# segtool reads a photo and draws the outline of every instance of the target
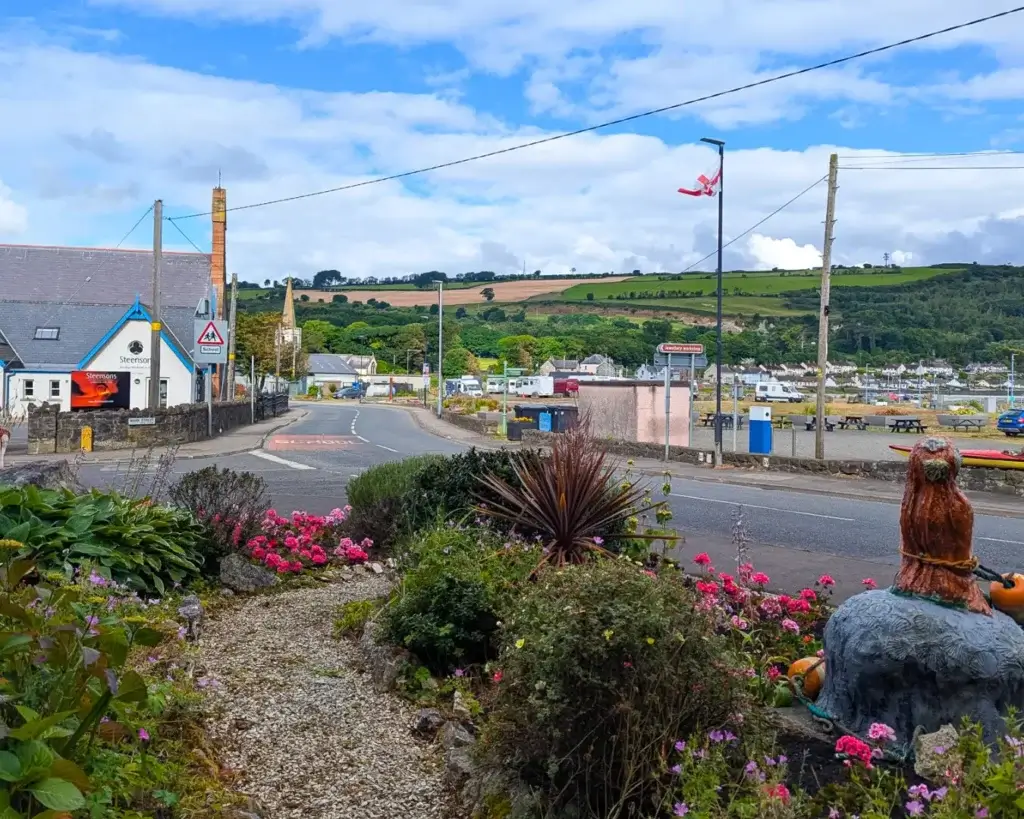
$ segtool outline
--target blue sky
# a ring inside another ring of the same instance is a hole
[[[657,0],[566,0],[558,7],[536,0],[479,5],[467,0],[377,0],[372,5],[329,0],[7,0],[0,26],[0,121],[13,124],[0,135],[0,242],[114,244],[157,196],[174,216],[206,210],[219,170],[234,206],[331,187],[489,150],[657,107],[1001,10],[1009,4],[985,0],[968,12],[950,0],[865,1],[847,9],[827,0],[733,0],[716,8]],[[727,140],[727,234],[736,235],[825,173],[831,149],[843,156],[836,255],[846,262],[877,260],[885,251],[925,263],[950,253],[985,260],[1021,253],[1021,171],[855,171],[880,153],[1024,150],[1024,23],[1018,15],[914,47],[546,146],[397,183],[231,215],[228,250],[244,279],[308,274],[324,266],[379,276],[428,269],[540,268],[553,274],[564,270],[683,269],[713,247],[714,206],[674,195],[674,189],[713,167],[714,156],[697,141],[706,134]],[[823,190],[818,188],[730,250],[735,266],[800,266],[814,263],[820,243]],[[180,223],[197,245],[209,247],[207,219]],[[1012,156],[955,161],[1024,166]],[[187,243],[171,229],[165,241],[185,250]],[[148,242],[142,227],[128,244]]]

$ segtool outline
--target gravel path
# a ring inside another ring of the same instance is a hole
[[[261,803],[263,819],[436,819],[452,815],[443,798],[441,752],[414,740],[409,730],[415,710],[394,695],[375,693],[368,676],[358,671],[360,655],[356,642],[335,640],[331,635],[336,608],[346,601],[380,596],[388,590],[385,578],[366,575],[352,581],[251,599],[207,622],[202,641],[203,673],[218,682],[210,687],[211,736],[223,752],[223,764],[240,775],[235,788]]]

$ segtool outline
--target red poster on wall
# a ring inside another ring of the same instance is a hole
[[[130,390],[131,378],[129,372],[106,372],[71,371],[71,410],[102,409],[130,409]]]

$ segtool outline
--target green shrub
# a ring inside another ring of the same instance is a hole
[[[414,519],[419,510],[415,492],[418,476],[423,470],[431,468],[442,457],[429,455],[415,457],[396,462],[390,462],[371,467],[348,483],[346,492],[351,511],[347,521],[347,529],[353,539],[369,538],[379,548],[391,548],[413,531]]]
[[[338,608],[334,624],[334,631],[335,637],[351,637],[361,635],[366,624],[381,607],[381,602],[377,600],[355,600],[347,602]]]
[[[186,511],[97,491],[77,495],[67,490],[45,490],[32,486],[0,489],[0,533],[25,545],[21,556],[33,558],[42,571],[61,571],[69,580],[78,569],[93,568],[101,576],[145,593],[163,595],[168,587],[189,582],[198,578],[206,549],[204,528]]]
[[[407,647],[433,672],[445,676],[455,668],[484,663],[495,656],[494,639],[499,621],[538,559],[537,550],[516,541],[505,548],[505,539],[487,529],[473,530],[445,526],[426,532],[401,558],[405,571],[403,580],[382,621],[383,630],[390,642]]]
[[[694,595],[675,574],[650,577],[629,561],[618,558],[543,572],[504,619],[501,655],[494,666],[495,690],[492,717],[485,730],[482,749],[490,766],[510,772],[546,795],[555,816],[570,803],[586,808],[582,815],[651,815],[659,794],[660,754],[678,739],[725,725],[733,714],[744,712],[744,677],[731,666],[728,645],[716,633],[712,618],[697,609]]]
[[[204,554],[203,575],[214,576],[218,573],[220,559],[233,550],[245,545],[251,538],[259,534],[262,517],[270,502],[265,481],[255,474],[211,467],[184,474],[170,489],[170,499],[173,504],[190,512],[205,526],[207,549]]]

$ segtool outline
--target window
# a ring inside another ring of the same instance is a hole
[[[50,398],[60,398],[61,394],[61,384],[59,380],[50,380]]]
[[[159,386],[159,406],[162,408],[167,408],[168,404],[168,379],[160,379]]]
[[[59,336],[59,328],[53,327],[38,327],[35,329],[34,340],[58,340]]]
[[[30,379],[23,382],[23,394],[24,398],[34,398],[34,381]]]

